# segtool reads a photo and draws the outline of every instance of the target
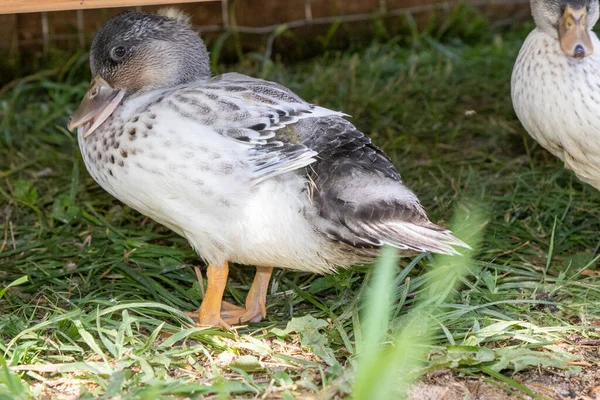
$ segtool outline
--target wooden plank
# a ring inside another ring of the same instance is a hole
[[[0,48],[9,48],[13,45],[17,46],[17,35],[16,31],[17,25],[17,19],[16,15],[2,15],[0,18]]]
[[[35,0],[0,0],[0,14],[10,14],[35,12],[56,11],[102,8],[153,5],[184,3],[220,1],[221,0]]]

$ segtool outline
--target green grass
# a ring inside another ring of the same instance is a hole
[[[277,270],[269,291],[267,320],[233,332],[195,327],[185,313],[198,307],[202,295],[191,266],[199,261],[186,241],[114,200],[89,177],[81,161],[75,138],[65,130],[66,120],[87,88],[85,58],[75,56],[50,74],[41,74],[0,93],[0,290],[15,282],[0,297],[0,399],[39,397],[61,398],[78,391],[82,399],[120,395],[124,399],[214,396],[284,398],[350,396],[366,398],[376,390],[368,374],[378,371],[383,384],[413,381],[420,374],[446,367],[467,376],[483,376],[504,388],[534,394],[513,376],[514,370],[570,368],[564,344],[580,337],[597,340],[600,297],[596,252],[599,246],[600,193],[581,182],[527,136],[513,113],[510,98],[510,73],[527,28],[498,34],[488,31],[479,41],[423,35],[375,42],[366,48],[331,53],[294,65],[254,65],[249,60],[228,68],[282,82],[309,101],[353,115],[353,121],[390,155],[409,186],[418,194],[433,221],[448,225],[457,210],[461,220],[476,221],[469,231],[484,232],[473,258],[437,261],[428,255],[401,259],[391,267],[361,267],[325,277]],[[373,320],[379,329],[369,330],[364,325],[373,311],[360,315],[370,286],[379,272],[394,285],[371,291],[388,295],[371,301],[387,306]],[[226,296],[241,303],[252,280],[252,268],[233,268]],[[457,288],[445,280],[450,265],[456,267]],[[472,204],[481,204],[487,221],[480,222]],[[370,358],[360,351],[366,347],[378,353]],[[442,269],[444,280],[429,278]]]

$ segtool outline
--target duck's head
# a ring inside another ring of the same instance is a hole
[[[68,126],[70,130],[87,124],[84,128],[84,137],[88,136],[109,117],[118,106],[125,96],[155,89],[170,87],[191,82],[210,77],[209,57],[205,46],[198,34],[191,29],[188,18],[184,15],[170,9],[154,14],[127,12],[119,15],[108,21],[97,33],[93,41],[90,52],[90,65],[93,78],[90,86],[77,110],[71,117]]]
[[[531,0],[532,13],[536,24],[539,29],[560,41],[560,46],[563,52],[569,57],[581,59],[592,54],[594,50],[592,42],[590,38],[590,33],[597,21],[599,16],[599,0]]]

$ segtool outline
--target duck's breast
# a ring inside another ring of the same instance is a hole
[[[600,182],[600,41],[592,32],[592,40],[596,52],[590,56],[580,60],[567,57],[561,50],[557,40],[536,29],[532,31],[522,46],[513,71],[511,86],[512,101],[516,113],[527,132],[545,148],[563,160],[568,168],[573,169],[581,179],[598,187]]]
[[[80,148],[87,168],[93,178],[107,191],[122,202],[177,232],[186,236],[188,231],[209,231],[224,220],[235,218],[242,208],[244,197],[249,195],[247,155],[247,148],[208,129],[190,119],[184,118],[175,110],[150,103],[139,112],[143,99],[136,99],[133,104],[126,104],[117,111],[92,135],[85,139],[79,134]]]

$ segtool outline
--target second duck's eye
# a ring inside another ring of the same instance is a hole
[[[113,60],[118,61],[122,59],[126,54],[127,51],[126,50],[125,46],[115,46],[111,51],[111,56]]]

